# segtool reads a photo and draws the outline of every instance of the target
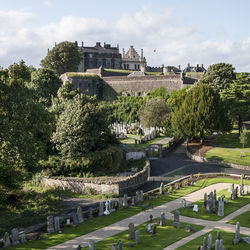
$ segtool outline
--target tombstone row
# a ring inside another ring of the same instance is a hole
[[[20,234],[20,240],[19,237],[19,232],[17,228],[15,228],[11,230],[11,234],[10,234],[7,232],[5,232],[3,239],[3,243],[4,247],[7,247],[13,245],[13,246],[19,244],[19,243],[23,243],[27,241],[26,238],[26,234],[24,232]]]

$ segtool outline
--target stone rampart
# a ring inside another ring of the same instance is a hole
[[[42,181],[43,186],[46,187],[60,188],[64,190],[73,192],[78,193],[85,193],[87,189],[91,189],[96,191],[97,193],[104,194],[111,193],[121,195],[130,191],[131,190],[136,188],[147,182],[150,172],[150,164],[147,160],[145,167],[139,172],[131,176],[127,177],[114,177],[92,178],[88,178],[66,177],[44,177]]]

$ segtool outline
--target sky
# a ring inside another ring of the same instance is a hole
[[[48,48],[52,49],[55,43],[59,43],[66,40],[79,43],[83,41],[85,46],[94,46],[97,41],[102,43],[106,42],[115,47],[119,43],[120,53],[124,47],[126,51],[133,44],[138,53],[143,47],[148,66],[155,66],[168,65],[185,67],[188,63],[192,65],[203,64],[207,67],[213,63],[224,62],[232,64],[238,72],[245,71],[250,73],[250,0],[244,0],[161,0],[127,0],[123,1],[113,0],[34,0],[0,0],[0,66],[7,68],[10,64],[23,60],[29,65],[39,67],[41,59],[46,56]]]

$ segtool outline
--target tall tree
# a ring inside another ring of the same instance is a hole
[[[82,56],[75,44],[67,41],[65,41],[56,45],[53,49],[48,52],[47,56],[43,59],[42,58],[41,65],[42,67],[51,69],[55,71],[59,76],[64,73],[67,72],[76,72],[81,61],[82,57]]]
[[[199,79],[198,84],[208,84],[212,86],[215,90],[219,92],[224,89],[229,87],[234,79],[236,78],[236,74],[235,74],[233,66],[230,64],[222,63],[218,63],[209,66],[207,72]]]

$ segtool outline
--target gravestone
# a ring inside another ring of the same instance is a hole
[[[165,213],[161,212],[160,221],[160,226],[166,226]]]
[[[77,212],[76,213],[79,223],[82,223],[83,221],[82,210],[81,206],[78,206],[77,208]]]
[[[123,207],[123,201],[122,197],[119,197],[119,200],[118,207],[120,211]]]
[[[55,216],[54,218],[54,222],[55,232],[57,232],[61,231],[60,226],[60,220],[58,216]]]
[[[69,225],[70,225],[70,219],[68,219],[70,218],[66,219],[66,224]]]
[[[123,249],[122,242],[120,239],[118,242],[118,250],[122,250]]]
[[[77,216],[75,212],[72,212],[71,215],[73,221],[73,225],[76,226],[80,225],[79,224],[79,222]]]
[[[207,238],[205,236],[203,239],[203,249],[207,250]]]
[[[206,208],[207,202],[207,193],[204,193],[204,196],[203,207]]]
[[[207,249],[210,250],[212,249],[213,242],[212,241],[212,235],[213,234],[209,233],[208,238],[208,242]]]
[[[241,197],[244,193],[244,183],[243,185],[244,174],[242,174],[241,177],[240,192]]]
[[[246,194],[247,196],[248,192],[248,186],[244,186],[244,194]]]
[[[134,239],[135,237],[134,223],[131,223],[127,226],[129,226],[129,239]]]
[[[155,223],[153,226],[151,237],[152,235],[153,237],[156,236],[156,229],[157,227]]]
[[[232,184],[231,189],[231,200],[234,200],[236,197],[236,190],[234,188],[234,184]]]
[[[219,245],[219,248],[220,250],[224,250],[223,241],[221,238]]]
[[[11,245],[10,238],[10,236],[8,232],[5,232],[3,239],[4,248],[5,247],[7,247]]]
[[[152,224],[153,220],[153,215],[151,213],[149,217],[150,217],[150,221]]]
[[[135,198],[134,195],[131,199],[131,206],[135,206]]]
[[[88,244],[89,246],[89,250],[95,250],[95,241],[93,240],[89,240]]]
[[[185,209],[186,207],[186,200],[184,198],[182,201],[182,208]]]
[[[22,234],[21,232],[20,238],[20,242],[23,243],[27,242],[26,235],[24,231]]]
[[[235,193],[235,198],[238,198],[238,186],[236,186]]]
[[[93,217],[93,209],[91,206],[88,211],[88,218],[90,221]]]
[[[216,189],[215,188],[213,197],[215,201],[216,204],[217,200],[217,196]]]
[[[111,246],[111,250],[117,250],[117,247],[115,243],[114,242]]]
[[[234,244],[232,245],[235,245],[239,243],[241,239],[240,236],[240,223],[238,222],[237,221],[236,226],[235,238],[234,238],[232,243]]]
[[[136,230],[135,233],[135,244],[139,244],[140,242],[140,234],[139,230]]]
[[[141,190],[140,193],[140,201],[143,202],[144,201],[143,194],[143,190]]]
[[[218,216],[224,216],[224,199],[222,198],[221,200],[219,196],[218,201]]]
[[[193,210],[194,212],[198,212],[198,205],[196,204],[194,204]]]
[[[152,232],[151,228],[151,224],[149,222],[146,226],[146,232]]]
[[[137,203],[140,202],[140,195],[139,191],[136,191],[136,201]]]
[[[104,203],[103,202],[99,202],[99,211],[98,216],[102,216],[104,213]]]
[[[50,234],[54,232],[55,230],[54,229],[54,225],[53,216],[51,215],[47,217],[47,233]]]
[[[20,243],[19,240],[19,232],[17,228],[15,228],[11,230],[11,233],[12,245],[16,245]]]
[[[176,209],[174,212],[174,219],[173,226],[177,228],[180,228],[179,213],[178,209],[177,211]]]
[[[107,201],[106,200],[105,205],[106,208],[104,212],[105,215],[109,215],[110,213],[108,209],[109,205],[109,202]]]
[[[217,239],[220,240],[221,238],[221,232],[219,231],[217,231]]]
[[[126,208],[128,207],[128,201],[127,194],[124,194],[123,201],[123,207]]]
[[[211,199],[209,199],[206,206],[206,211],[205,209],[206,213],[211,213],[210,200]]]
[[[163,181],[160,185],[160,194],[164,194],[164,184]]]
[[[115,211],[114,206],[114,201],[113,200],[109,200],[109,209],[110,213],[114,212]]]
[[[220,250],[220,240],[218,239],[216,239],[215,244],[215,250]]]

